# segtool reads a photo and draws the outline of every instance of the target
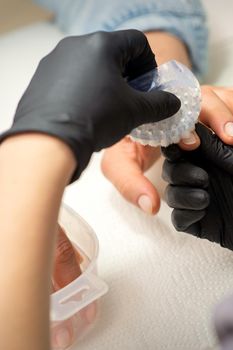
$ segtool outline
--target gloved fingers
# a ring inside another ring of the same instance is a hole
[[[183,158],[184,152],[182,152],[182,151],[178,145],[174,144],[173,144],[166,147],[161,147],[161,151],[163,156],[169,161],[172,162],[176,162]]]
[[[134,123],[135,127],[136,127],[142,124],[154,122],[162,120],[172,116],[178,111],[181,105],[180,100],[176,96],[171,93],[157,90],[152,90],[148,92],[141,92],[130,87],[128,88],[132,90],[129,97],[135,102],[131,104],[133,118],[134,116]]]
[[[198,223],[205,215],[206,214],[205,210],[190,210],[174,209],[172,213],[171,218],[173,224],[177,231],[187,232],[190,233],[195,234],[193,233],[197,231],[193,229],[198,226],[193,225],[194,224]]]
[[[202,235],[202,231],[200,221],[197,222],[189,226],[185,231],[185,233],[187,233],[199,238],[203,238]]]
[[[190,187],[186,187],[178,186],[168,185],[165,192],[165,198],[168,205],[173,208],[178,209],[202,210],[209,206],[209,194],[204,190]]]
[[[146,37],[144,33],[137,30],[131,29],[129,30],[119,31],[115,31],[107,34],[108,38],[113,44],[111,50],[109,50],[109,41],[108,44],[108,54],[110,54],[118,64],[124,77],[128,77],[129,81],[153,69],[157,66],[155,59],[154,53],[153,53]]]
[[[211,128],[220,138],[224,142],[227,144],[233,145],[233,105],[231,101],[229,104],[229,100],[233,100],[233,93],[232,91],[221,88],[221,94],[220,92],[220,88],[216,90],[213,86],[202,86],[202,97],[203,95],[202,103],[202,107],[199,120]]]
[[[216,134],[214,134],[207,128],[199,122],[196,126],[196,131],[201,140],[200,150],[205,158],[209,161],[223,169],[233,175],[233,146],[228,145],[224,144]]]
[[[111,52],[111,55],[115,55],[115,58],[121,66],[123,76],[128,78],[129,81],[153,69],[157,66],[155,60],[154,55],[150,47],[146,37],[142,32],[135,30],[127,30],[125,31],[121,31],[110,33],[110,39],[112,37],[114,44],[114,48]],[[146,92],[139,91],[129,86],[125,91],[128,96],[128,100],[132,101],[130,110],[133,120],[132,129],[142,124],[158,121],[172,116],[180,109],[181,103],[179,99],[174,95],[168,92],[153,90]]]
[[[203,169],[192,164],[187,162],[180,162],[174,163],[167,160],[165,160],[163,165],[162,174],[163,179],[170,184],[174,185],[191,186],[191,187],[206,188],[208,185],[208,174]]]

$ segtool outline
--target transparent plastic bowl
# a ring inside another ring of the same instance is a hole
[[[59,222],[74,246],[82,257],[83,260],[81,264],[82,273],[79,277],[63,288],[51,295],[50,317],[51,337],[52,350],[59,350],[70,349],[72,344],[84,336],[94,323],[99,307],[98,299],[108,291],[108,287],[105,282],[100,279],[97,275],[97,261],[99,250],[98,239],[91,227],[76,213],[70,208],[63,204],[60,213]],[[66,345],[65,338],[62,345],[58,343],[58,335],[64,328],[69,330],[70,339]]]

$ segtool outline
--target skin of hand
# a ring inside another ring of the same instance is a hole
[[[53,290],[56,291],[62,288],[81,275],[81,266],[82,258],[74,248],[72,244],[65,233],[64,229],[58,225],[58,231],[55,250],[54,261],[54,265],[52,278]]]
[[[2,287],[0,291],[0,307],[2,319],[0,330],[1,347],[5,350],[50,350],[49,319],[49,296],[51,285],[51,277],[53,261],[52,254],[54,249],[59,208],[65,186],[69,183],[76,166],[76,161],[72,151],[66,144],[56,138],[46,135],[30,133],[26,135],[20,135],[8,138],[0,145],[0,233],[0,283]]]
[[[158,212],[160,205],[160,198],[155,186],[143,173],[153,165],[160,155],[160,149],[148,146],[144,146],[132,141],[127,137],[108,149],[104,153],[102,161],[102,170],[104,174],[113,184],[126,200],[137,206],[147,213],[154,214]],[[200,116],[200,121],[211,127],[222,140],[228,144],[233,144],[233,104],[232,99],[233,91],[230,87],[226,89],[222,88],[207,86],[202,86],[202,93],[203,98],[202,109]],[[191,68],[191,63],[185,46],[181,41],[172,35],[164,32],[153,32],[146,34],[152,49],[156,54],[157,64],[161,64],[172,59],[176,59]],[[180,147],[185,150],[195,149],[201,143],[195,132],[190,139],[185,139],[180,142]]]
[[[154,56],[144,35],[137,31],[122,31],[110,33],[96,33],[83,37],[73,37],[62,40],[51,54],[42,60],[36,72],[18,105],[12,128],[1,136],[0,159],[0,285],[5,287],[0,289],[0,311],[5,324],[0,327],[1,347],[5,350],[48,350],[50,346],[49,321],[49,295],[51,291],[51,275],[54,270],[55,289],[66,284],[80,273],[80,266],[76,267],[69,276],[65,276],[70,267],[65,258],[59,252],[64,236],[60,230],[56,253],[56,264],[53,269],[53,254],[57,229],[58,212],[65,186],[70,182],[74,172],[76,179],[88,163],[92,152],[114,144],[144,120],[143,115],[148,114],[148,123],[172,115],[180,108],[180,102],[174,95],[162,92],[144,93],[135,92],[125,81],[125,77],[130,78],[155,65]],[[74,262],[73,255],[66,251],[70,261]],[[58,273],[62,270],[62,278]]]

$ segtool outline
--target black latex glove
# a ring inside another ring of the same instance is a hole
[[[77,159],[78,166],[74,179],[78,178],[88,162],[92,153],[106,147],[110,146],[121,139],[134,128],[144,123],[161,120],[174,114],[180,108],[180,102],[174,95],[159,91],[153,91],[149,93],[136,91],[129,86],[125,78],[131,79],[156,67],[154,56],[144,34],[135,30],[127,30],[109,33],[99,32],[88,35],[63,39],[51,53],[42,59],[32,79],[17,108],[12,128],[0,137],[2,139],[9,135],[33,131],[41,132],[56,136],[66,142],[73,150]]]
[[[219,243],[222,246],[233,250],[233,147],[225,144],[214,134],[208,129],[199,123],[195,129],[201,140],[201,145],[197,150],[189,152],[183,151],[175,144],[163,149],[163,153],[167,159],[165,160],[163,168],[163,179],[171,184],[167,187],[166,194],[166,198],[168,205],[174,209],[172,213],[172,222],[177,230],[187,232],[201,238],[205,238],[211,241]]]

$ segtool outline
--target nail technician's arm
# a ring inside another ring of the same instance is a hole
[[[28,87],[18,105],[12,127],[1,136],[0,157],[0,260],[0,283],[1,287],[0,306],[2,323],[0,329],[1,346],[5,350],[49,350],[49,300],[52,257],[59,206],[64,188],[69,181],[78,178],[88,163],[92,153],[110,145],[118,141],[135,127],[145,122],[160,120],[175,113],[180,108],[180,101],[172,94],[161,92],[141,93],[129,87],[125,78],[132,78],[155,67],[154,56],[143,33],[133,30],[110,33],[101,32],[81,37],[70,37],[62,40],[52,52],[41,61]]]

